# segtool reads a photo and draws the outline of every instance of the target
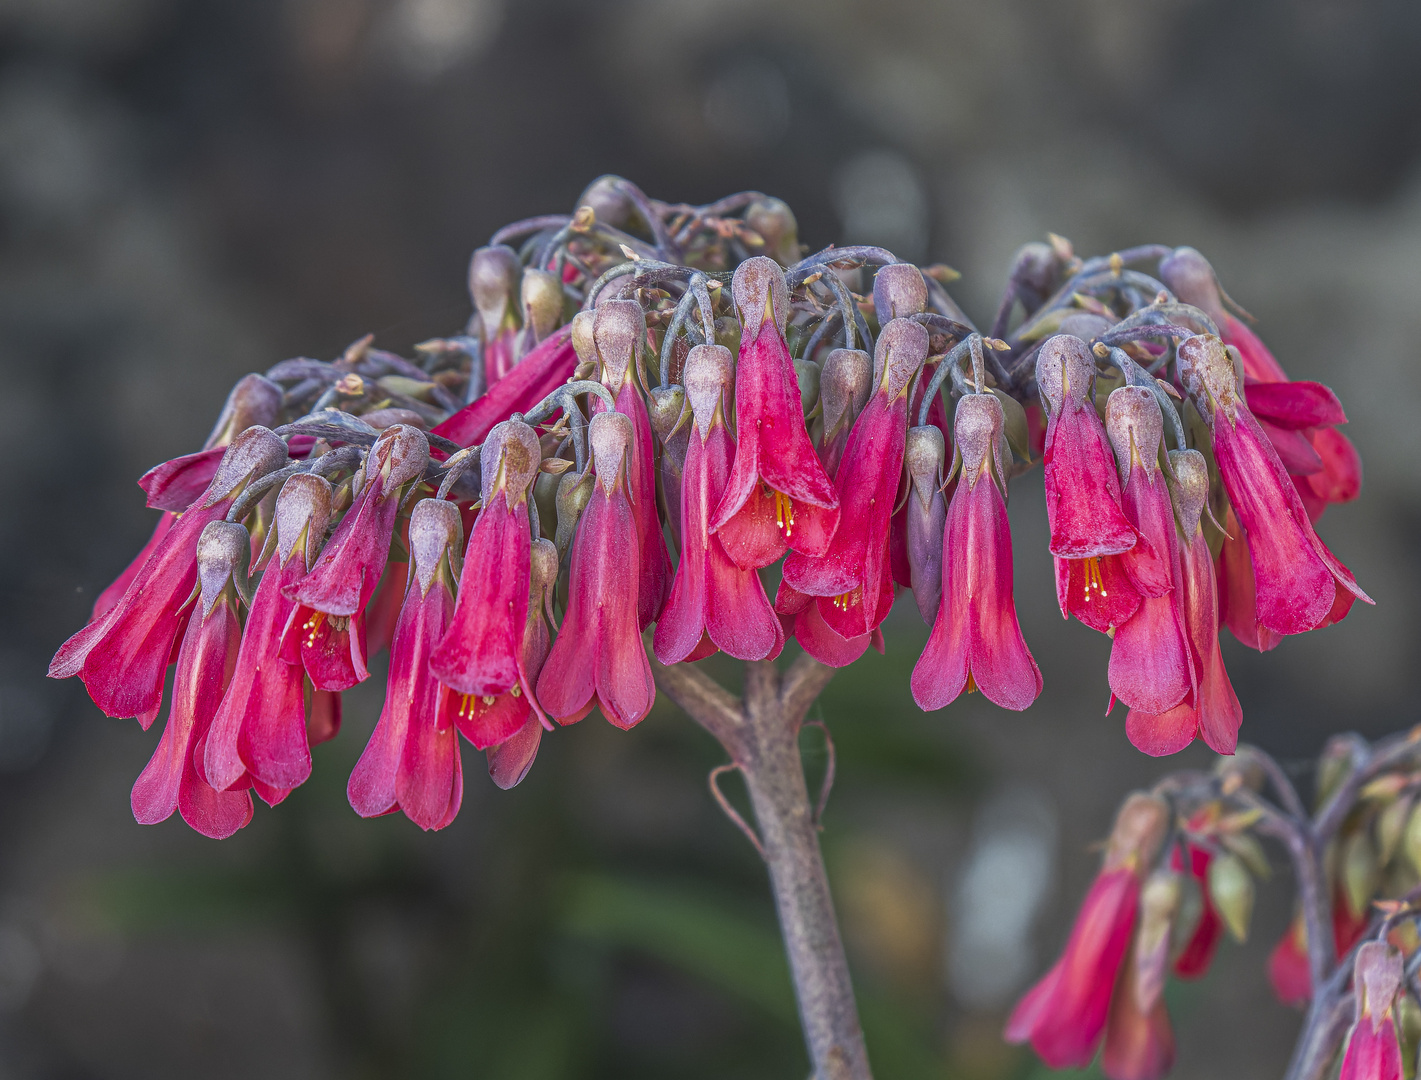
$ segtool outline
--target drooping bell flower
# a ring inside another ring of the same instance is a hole
[[[1091,1063],[1104,1033],[1112,998],[1134,931],[1142,881],[1149,871],[1169,826],[1169,807],[1158,797],[1137,793],[1126,799],[1117,816],[1101,870],[1086,896],[1059,961],[1023,997],[1010,1015],[1004,1034],[1008,1043],[1029,1043],[1050,1068],[1083,1068]]]
[[[880,652],[885,652],[881,629],[845,640],[826,623],[820,611],[818,599],[795,591],[781,580],[775,600],[775,610],[780,616],[785,633],[793,635],[803,649],[818,661],[834,668],[846,667],[863,655],[871,644]]]
[[[309,777],[311,765],[304,694],[305,672],[300,663],[283,657],[283,640],[300,607],[288,595],[301,581],[318,554],[331,513],[331,486],[325,478],[311,474],[298,474],[287,479],[277,499],[275,515],[276,550],[254,594],[233,678],[212,722],[204,750],[203,775],[216,790],[240,788],[248,776],[254,780],[258,792],[267,802],[277,801]]]
[[[1202,454],[1195,450],[1176,450],[1169,453],[1179,524],[1185,534],[1180,553],[1180,575],[1177,581],[1178,602],[1183,615],[1188,650],[1197,683],[1185,699],[1163,715],[1130,710],[1125,727],[1133,745],[1154,756],[1176,753],[1199,736],[1217,753],[1233,754],[1243,713],[1225,669],[1219,646],[1218,598],[1212,557],[1201,527],[1201,516],[1209,494],[1208,466]]]
[[[443,829],[456,817],[462,798],[462,775],[453,704],[455,696],[431,671],[430,656],[446,632],[454,612],[458,553],[464,539],[458,507],[439,499],[422,499],[416,504],[410,520],[411,574],[391,648],[391,660],[384,706],[371,738],[351,775],[347,792],[351,807],[364,818],[400,810],[425,830]]]
[[[1271,989],[1280,1003],[1294,1007],[1306,1006],[1311,997],[1311,978],[1307,942],[1308,936],[1302,912],[1298,912],[1285,933],[1270,953],[1267,965],[1267,975]]]
[[[505,244],[476,249],[471,258],[468,275],[468,287],[476,311],[470,322],[469,333],[479,332],[482,340],[485,385],[490,388],[512,371],[517,362],[516,343],[519,327],[517,298],[523,271],[516,252]]]
[[[145,728],[152,721],[161,703],[164,676],[174,644],[188,616],[187,602],[197,581],[196,542],[207,524],[221,519],[248,484],[285,464],[287,456],[285,443],[267,428],[253,425],[236,438],[227,451],[205,494],[171,526],[129,584],[121,600],[100,618],[93,620],[63,644],[49,667],[50,678],[80,676],[96,705],[110,717],[140,717]]]
[[[1111,393],[1107,403],[1106,430],[1120,468],[1124,514],[1139,536],[1135,546],[1119,557],[1122,566],[1142,599],[1137,611],[1115,629],[1108,672],[1112,694],[1132,709],[1151,714],[1163,714],[1180,704],[1193,689],[1197,680],[1186,639],[1181,590],[1176,587],[1181,578],[1179,541],[1170,495],[1160,460],[1163,443],[1163,417],[1157,400],[1146,386],[1122,386]]]
[[[578,359],[572,341],[571,328],[565,326],[555,331],[530,352],[506,375],[490,385],[484,394],[434,427],[431,432],[467,447],[481,443],[495,425],[508,419],[516,412],[527,412],[554,390],[568,381],[576,370]]]
[[[820,379],[820,399],[822,412],[823,434],[819,452],[826,474],[832,479],[836,474],[854,423],[867,404],[872,388],[873,361],[864,351],[856,349],[834,349],[825,360]]]
[[[428,442],[423,432],[405,424],[385,429],[370,449],[356,478],[360,489],[309,573],[286,594],[305,608],[293,622],[290,637],[299,640],[301,660],[317,689],[340,691],[369,676],[364,663],[363,627],[359,621],[383,573],[406,485],[420,479],[428,462]]]
[[[778,654],[784,643],[783,631],[755,570],[738,568],[724,552],[719,537],[709,532],[709,520],[722,498],[736,448],[727,425],[726,408],[734,382],[733,360],[728,349],[718,345],[697,345],[689,352],[684,373],[685,390],[694,416],[686,454],[680,503],[682,550],[668,602],[654,633],[654,651],[661,664],[674,664],[689,658],[707,634],[715,647],[740,660],[758,660]]]
[[[627,492],[637,524],[640,549],[637,605],[640,629],[644,629],[659,617],[671,584],[672,570],[656,505],[656,471],[655,452],[649,416],[637,383],[637,357],[646,337],[645,317],[640,304],[631,300],[611,300],[598,305],[593,324],[594,349],[602,365],[602,381],[615,397],[616,409],[632,422],[634,435],[628,465]],[[604,407],[594,398],[594,411]]]
[[[1163,993],[1166,979],[1173,924],[1177,914],[1181,885],[1178,873],[1161,869],[1149,875],[1141,889],[1137,932],[1123,963],[1111,1000],[1101,1058],[1101,1071],[1108,1080],[1159,1080],[1168,1073],[1174,1061],[1175,1041]]]
[[[511,760],[526,752],[529,767],[540,737],[530,737],[527,730],[529,723],[551,730],[552,724],[540,706],[536,694],[537,679],[549,653],[552,600],[560,564],[552,541],[540,538],[532,542],[530,554],[530,583],[518,662],[518,679],[508,690],[496,695],[460,695],[455,708],[455,722],[459,730],[477,749],[492,752],[505,741],[514,740],[515,744],[500,760],[507,769]]]
[[[1354,965],[1355,1022],[1348,1035],[1338,1080],[1402,1080],[1404,1074],[1397,1028],[1395,1005],[1403,989],[1403,958],[1400,951],[1386,942],[1367,942],[1358,949]]]
[[[944,707],[966,690],[980,689],[985,697],[1002,707],[1021,710],[1029,706],[1043,687],[1040,672],[1022,637],[1014,608],[1012,554],[1005,499],[1007,448],[1005,444],[1003,408],[991,394],[974,394],[961,398],[956,410],[954,472],[960,471],[946,515],[943,546],[942,600],[927,644],[914,669],[911,682],[914,699],[926,712]]]
[[[498,696],[517,684],[529,595],[531,535],[527,501],[541,461],[541,450],[536,431],[520,420],[509,420],[496,427],[482,447],[481,468],[483,508],[471,530],[460,579],[458,601],[449,630],[430,655],[431,670],[441,682],[464,695]]]
[[[943,545],[946,517],[946,502],[942,489],[942,475],[945,464],[945,445],[941,430],[930,424],[910,428],[906,437],[904,458],[911,484],[911,491],[905,505],[905,537],[906,555],[910,570],[910,585],[922,618],[929,626],[935,622],[942,594]]]
[[[872,632],[889,613],[880,603],[881,585],[887,571],[889,531],[901,477],[907,426],[908,390],[927,356],[928,332],[921,324],[898,318],[883,328],[877,341],[875,367],[882,374],[870,399],[851,429],[834,482],[840,505],[840,523],[826,552],[816,557],[793,551],[784,562],[784,581],[796,591],[818,597],[819,609],[827,624],[845,640]]]
[[[1131,618],[1140,607],[1142,598],[1125,569],[1123,555],[1072,559],[1053,557],[1058,601],[1064,619],[1074,616],[1084,624],[1102,633],[1112,632]]]
[[[1212,429],[1215,458],[1234,512],[1247,533],[1256,586],[1257,623],[1280,634],[1300,633],[1344,618],[1354,597],[1372,602],[1316,534],[1305,509],[1274,448],[1260,428],[1240,394],[1233,362],[1220,340],[1212,335],[1195,335],[1180,344],[1177,355],[1181,382]]]
[[[1079,338],[1059,333],[1046,341],[1038,353],[1035,376],[1048,412],[1043,459],[1044,476],[1052,555],[1068,559],[1096,558],[1128,551],[1136,544],[1136,533],[1121,507],[1121,491],[1109,442],[1094,403],[1095,362],[1088,345]]]
[[[762,256],[743,261],[735,270],[731,289],[743,326],[736,375],[736,455],[727,489],[710,525],[735,564],[751,569],[771,564],[788,548],[815,557],[826,551],[839,523],[838,496],[812,445],[805,425],[801,392],[784,332],[789,313],[788,289],[783,271],[773,260]]]
[[[596,482],[572,545],[568,603],[563,622],[537,683],[537,695],[545,711],[565,725],[583,718],[595,704],[614,725],[628,730],[648,714],[655,700],[655,685],[641,639],[635,594],[629,584],[639,580],[639,541],[634,513],[627,492],[627,475],[635,433],[630,419],[619,413],[600,413],[593,418],[588,430]]]
[[[216,791],[200,778],[193,753],[206,734],[236,665],[242,630],[238,609],[239,583],[244,583],[250,556],[250,539],[243,526],[219,520],[207,523],[197,543],[198,596],[178,653],[172,701],[167,724],[154,755],[134,785],[131,802],[135,818],[140,824],[154,824],[167,819],[176,809],[193,829],[213,839],[230,836],[250,821],[254,813],[250,795],[243,791]]]

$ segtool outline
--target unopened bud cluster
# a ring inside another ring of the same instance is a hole
[[[162,516],[151,541],[95,606],[92,621],[59,650],[50,674],[80,677],[103,712],[153,723],[169,665],[177,667],[164,740],[132,796],[139,821],[181,815],[208,835],[228,835],[252,816],[251,790],[273,805],[309,776],[312,746],[339,730],[341,692],[369,677],[370,657],[391,650],[385,708],[348,788],[361,815],[401,810],[427,829],[448,824],[462,800],[459,736],[486,752],[493,780],[508,787],[526,775],[543,735],[596,709],[623,729],[645,718],[656,696],[653,668],[723,653],[746,661],[777,657],[789,638],[822,663],[842,667],[883,642],[881,627],[898,594],[908,589],[932,633],[911,677],[916,702],[934,710],[973,690],[1002,707],[1025,710],[1042,686],[1015,614],[1007,481],[1042,461],[1061,612],[1113,637],[1108,689],[1129,707],[1129,737],[1149,754],[1173,753],[1197,737],[1230,754],[1242,716],[1218,651],[1220,625],[1256,649],[1342,618],[1361,590],[1312,530],[1325,505],[1356,497],[1361,475],[1336,398],[1320,384],[1290,382],[1261,342],[1225,309],[1211,269],[1193,249],[1150,246],[1083,261],[1060,239],[1022,249],[995,325],[982,334],[943,289],[951,271],[903,263],[881,247],[831,247],[804,257],[789,207],[752,192],[700,207],[656,201],[613,176],[592,184],[573,213],[509,225],[472,256],[468,282],[475,312],[462,332],[419,345],[410,359],[358,341],[336,360],[290,359],[237,384],[205,449],[155,467],[140,482]],[[759,572],[782,561],[777,592],[767,594]]]

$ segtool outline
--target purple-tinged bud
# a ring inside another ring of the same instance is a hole
[[[684,387],[674,384],[670,386],[661,386],[653,388],[648,395],[649,399],[648,412],[652,428],[660,441],[665,445],[682,424],[688,394]]]
[[[360,414],[359,418],[377,430],[383,430],[399,424],[404,424],[424,430],[430,426],[428,421],[419,414],[411,410],[402,408],[386,408]]]
[[[460,512],[454,503],[434,498],[418,500],[411,514],[408,533],[409,549],[422,594],[428,594],[443,559],[448,558],[451,582],[457,580],[461,569],[456,563],[463,548],[463,527]]]
[[[593,328],[595,351],[605,367],[604,382],[615,390],[624,385],[634,366],[638,348],[644,343],[646,331],[645,316],[640,304],[633,300],[609,300],[597,306]]]
[[[696,345],[688,354],[684,376],[686,383],[686,396],[692,410],[696,425],[703,439],[708,437],[718,409],[723,422],[726,402],[734,390],[734,362],[729,350],[720,345]]]
[[[821,372],[818,364],[812,361],[793,357],[792,362],[797,385],[800,391],[801,412],[807,414],[811,411],[820,394],[820,380]]]
[[[397,425],[384,430],[368,452],[363,469],[363,482],[368,482],[377,472],[383,480],[382,494],[387,495],[399,487],[422,476],[429,460],[428,439],[419,429],[406,425]]]
[[[1205,257],[1193,247],[1179,247],[1160,261],[1159,268],[1161,280],[1183,302],[1201,309],[1217,322],[1222,322],[1225,316],[1220,289],[1214,269]]]
[[[536,476],[541,462],[541,445],[533,428],[520,420],[509,420],[495,426],[484,443],[481,455],[482,474],[481,499],[487,505],[501,488],[509,492],[509,505],[522,501]]]
[[[606,412],[595,415],[589,426],[589,442],[592,452],[595,471],[599,482],[609,495],[623,477],[624,467],[634,436],[632,421],[621,413]]]
[[[511,313],[513,299],[518,292],[522,268],[516,252],[508,246],[500,245],[476,249],[471,259],[468,277],[468,285],[472,300],[483,327],[485,344],[492,341],[502,328],[505,320]]]
[[[532,340],[525,343],[529,349],[553,332],[561,322],[565,297],[560,279],[556,275],[544,270],[530,269],[524,272],[521,284],[521,305],[525,329],[531,331]]]
[[[230,444],[219,465],[202,502],[202,507],[211,507],[235,494],[248,483],[284,466],[287,461],[287,445],[267,427],[251,426],[239,433]]]
[[[261,375],[253,373],[245,376],[234,385],[212,431],[204,445],[204,450],[230,444],[239,433],[253,426],[271,427],[280,414],[283,402],[283,392],[280,386]]]
[[[596,221],[625,231],[629,225],[638,225],[640,215],[634,202],[622,186],[622,178],[609,174],[595,179],[584,191],[577,201],[577,207],[587,206],[593,210]]]
[[[800,257],[797,221],[789,206],[781,200],[773,197],[767,197],[751,203],[745,210],[744,219],[746,225],[757,233],[765,241],[765,253],[782,265],[789,265],[798,261]]]
[[[1143,467],[1148,477],[1153,477],[1158,469],[1158,453],[1163,437],[1163,417],[1157,399],[1146,386],[1124,386],[1112,391],[1108,399],[1105,424],[1107,435],[1115,453],[1122,484],[1127,484],[1134,466]]]
[[[332,486],[324,477],[308,473],[299,473],[286,480],[277,499],[275,514],[278,556],[281,566],[289,562],[298,544],[303,545],[305,554],[304,564],[308,570],[324,541],[332,510]]]
[[[1058,333],[1071,335],[1087,341],[1095,340],[1105,333],[1113,324],[1111,320],[1095,313],[1077,311],[1063,318],[1058,329]]]
[[[1392,1009],[1403,983],[1403,957],[1399,950],[1386,941],[1372,941],[1360,945],[1354,963],[1354,983],[1358,990],[1356,1005],[1356,1018],[1359,1025],[1364,1017],[1368,1018],[1373,1032],[1377,1031]]]
[[[1030,290],[1036,303],[1027,303],[1028,298],[1021,298],[1030,311],[1051,292],[1060,264],[1057,253],[1050,244],[1039,242],[1031,242],[1024,245],[1017,253],[1013,265],[1012,280],[1020,288]]]
[[[1038,387],[1051,415],[1059,414],[1067,398],[1076,401],[1087,401],[1092,395],[1096,368],[1092,354],[1085,341],[1078,337],[1062,333],[1049,338],[1038,351],[1035,373]]]
[[[1196,335],[1181,342],[1177,351],[1177,366],[1181,383],[1203,418],[1213,427],[1215,409],[1222,409],[1227,417],[1234,418],[1241,401],[1239,391],[1240,379],[1235,361],[1220,338],[1213,335]]]
[[[1203,511],[1207,503],[1210,485],[1207,462],[1203,455],[1198,450],[1187,449],[1170,451],[1168,457],[1174,476],[1172,487],[1178,516],[1186,538],[1192,538],[1199,527]]]
[[[912,491],[923,508],[927,509],[934,493],[940,489],[945,460],[945,439],[938,426],[929,424],[910,428],[906,436],[904,460],[912,485]]]
[[[866,405],[871,392],[872,362],[865,351],[854,349],[834,349],[825,360],[820,379],[825,438],[830,439],[842,429],[846,431]]]
[[[936,425],[911,427],[906,436],[904,459],[911,481],[911,494],[905,509],[905,539],[912,591],[923,620],[931,626],[935,621],[941,600],[943,541],[946,518],[946,502],[940,487],[946,457],[944,436]]]
[[[740,263],[733,274],[732,295],[739,313],[743,336],[746,332],[753,338],[765,320],[770,318],[783,335],[789,315],[789,297],[787,284],[783,270],[774,260],[764,256],[757,256]]]
[[[592,471],[588,469],[581,473],[569,472],[563,475],[558,483],[556,498],[556,516],[557,524],[554,540],[558,555],[565,554],[574,536],[577,524],[591,497],[595,484]]]
[[[559,572],[559,558],[557,548],[553,542],[541,537],[533,540],[530,553],[530,571],[531,599],[534,605],[541,607],[547,600],[556,583]]]
[[[207,523],[200,535],[196,551],[196,557],[203,618],[208,617],[219,598],[230,583],[246,598],[250,595],[247,576],[251,555],[251,540],[246,528],[239,524],[218,520]]]
[[[974,486],[982,471],[994,463],[998,474],[1004,484],[1003,449],[1005,418],[1001,403],[992,394],[968,394],[959,401],[954,418],[954,441],[961,460],[963,478]]]
[[[893,320],[923,313],[927,310],[928,294],[926,283],[919,268],[910,263],[897,263],[881,267],[875,276],[873,288],[873,299],[875,311],[880,325],[886,325]]]
[[[875,351],[875,371],[880,373],[879,389],[892,401],[904,394],[926,359],[929,345],[928,330],[920,324],[904,318],[896,318],[883,327],[878,338]]]
[[[593,363],[596,359],[594,336],[594,324],[597,310],[583,310],[576,313],[571,321],[571,340],[579,361],[583,363]]]

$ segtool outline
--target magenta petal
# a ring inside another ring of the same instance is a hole
[[[1246,402],[1250,410],[1261,421],[1266,420],[1278,427],[1293,430],[1317,427],[1329,427],[1346,423],[1347,417],[1335,394],[1327,387],[1318,382],[1246,382],[1244,388]]]
[[[1242,709],[1227,674],[1219,645],[1218,597],[1212,559],[1202,531],[1197,531],[1192,539],[1181,551],[1181,578],[1183,589],[1183,609],[1190,648],[1198,673],[1198,686],[1193,700],[1199,734],[1212,749],[1221,754],[1234,754],[1242,718]]]
[[[495,784],[503,790],[511,789],[523,780],[535,760],[542,735],[542,728],[536,717],[531,717],[520,731],[497,746],[490,748],[487,753],[489,773]]]
[[[399,509],[399,498],[383,490],[383,482],[378,474],[366,483],[326,544],[312,569],[292,592],[292,598],[317,611],[346,618],[361,612],[370,599],[385,567]]]
[[[1306,482],[1317,497],[1327,503],[1340,503],[1354,500],[1360,495],[1362,483],[1362,466],[1360,457],[1348,437],[1334,428],[1323,428],[1312,435],[1313,445],[1323,464],[1322,471],[1307,478]]]
[[[1116,697],[1131,708],[1147,713],[1163,714],[1181,702],[1192,689],[1191,663],[1175,596],[1145,597],[1137,613],[1117,629],[1113,640],[1108,670],[1109,685]]]
[[[1135,546],[1120,556],[1121,564],[1136,590],[1144,597],[1162,597],[1172,590],[1174,581],[1171,548],[1175,542],[1176,530],[1174,515],[1163,471],[1149,466],[1131,468],[1122,496],[1126,516],[1139,535]]]
[[[835,668],[845,667],[854,662],[866,652],[871,642],[871,635],[866,633],[851,639],[846,639],[835,633],[824,620],[817,601],[807,598],[810,602],[795,616],[794,636],[804,650],[822,663]]]
[[[1259,427],[1267,436],[1284,467],[1290,476],[1309,476],[1322,471],[1323,464],[1312,443],[1304,433],[1279,427],[1259,419]]]
[[[1135,546],[1136,535],[1121,506],[1121,494],[1115,462],[1102,424],[1093,406],[1067,397],[1059,414],[1048,421],[1043,459],[1044,480],[1051,533],[1050,551],[1058,557],[1081,558],[1121,553]]]
[[[1058,598],[1064,614],[1074,615],[1084,624],[1102,633],[1122,625],[1140,608],[1141,597],[1124,568],[1122,556],[1107,556],[1094,560],[1056,560]]]
[[[438,731],[435,711],[412,712],[396,776],[396,793],[401,808],[410,819],[426,830],[440,829],[448,825],[456,815],[462,795],[461,768],[457,733],[453,726]]]
[[[1199,727],[1198,718],[1192,703],[1186,700],[1163,714],[1151,714],[1131,709],[1126,718],[1126,732],[1131,744],[1144,753],[1156,757],[1174,754],[1186,748],[1195,739]]]
[[[617,410],[632,419],[634,434],[628,466],[629,496],[637,522],[641,553],[639,563],[638,607],[639,625],[643,630],[658,618],[665,603],[672,579],[672,569],[656,505],[655,460],[655,445],[645,402],[630,380],[618,392],[616,398]]]
[[[490,385],[486,393],[436,426],[432,431],[463,446],[470,446],[482,442],[496,425],[510,418],[514,412],[526,412],[571,377],[577,364],[577,356],[571,342],[570,326],[558,330],[532,350],[503,377]]]
[[[783,530],[777,520],[776,499],[752,476],[751,488],[738,509],[715,533],[727,555],[735,565],[748,569],[757,569],[771,564],[783,556],[787,548]]]
[[[207,489],[226,451],[227,446],[218,446],[170,460],[152,468],[137,481],[147,495],[147,505],[152,508],[179,513],[187,510]]]

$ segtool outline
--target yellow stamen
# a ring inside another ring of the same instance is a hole
[[[969,671],[967,680],[966,689],[969,694],[974,693],[978,691],[978,687],[971,672]]]
[[[316,610],[303,626],[303,629],[310,631],[306,643],[308,647],[313,646],[320,628],[326,617],[326,613]]]
[[[1092,598],[1091,594],[1093,590],[1099,593],[1102,599],[1108,596],[1108,591],[1104,587],[1098,557],[1086,558],[1084,570],[1086,579],[1084,602],[1089,603]]]
[[[775,506],[777,526],[783,530],[786,539],[792,536],[794,521],[793,503],[791,497],[777,490],[772,490]]]

